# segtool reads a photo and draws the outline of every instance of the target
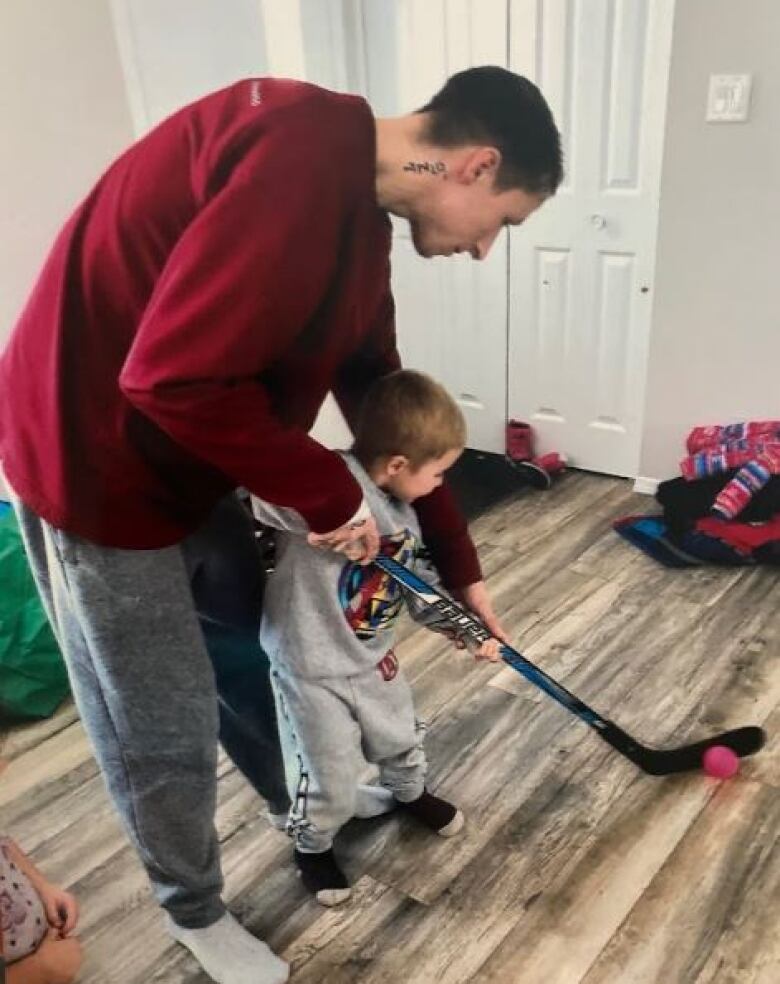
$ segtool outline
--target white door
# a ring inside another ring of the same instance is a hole
[[[549,101],[564,138],[566,178],[557,195],[521,228],[510,232],[509,416],[532,423],[540,450],[561,449],[577,467],[619,475],[637,475],[651,307],[664,120],[674,0],[510,0],[510,68],[535,80]]]

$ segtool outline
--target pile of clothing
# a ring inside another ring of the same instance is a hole
[[[744,423],[693,428],[686,441],[687,456],[681,462],[681,477],[660,483],[655,497],[663,508],[663,516],[629,516],[617,521],[613,526],[619,534],[667,566],[684,567],[710,563],[734,565],[780,564],[780,421],[753,421]]]

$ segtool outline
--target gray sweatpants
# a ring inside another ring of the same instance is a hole
[[[180,545],[154,550],[127,550],[103,547],[52,527],[18,501],[14,501],[24,542],[42,599],[65,657],[76,702],[109,791],[125,827],[146,868],[158,900],[181,927],[207,927],[224,913],[219,847],[214,825],[218,734],[233,760],[276,812],[284,812],[288,802],[267,659],[257,643],[264,573],[248,513],[235,497],[223,499],[204,526]]]
[[[415,720],[411,689],[401,671],[391,680],[385,680],[377,668],[350,677],[308,678],[287,675],[279,668],[273,668],[271,673],[292,808],[290,812],[290,830],[300,851],[321,852],[329,849],[338,830],[354,815],[356,792],[365,761],[378,765],[381,783],[406,803],[422,795],[427,764],[423,747],[423,725]]]

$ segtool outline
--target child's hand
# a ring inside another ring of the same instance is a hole
[[[47,882],[37,887],[43,904],[49,925],[59,933],[60,940],[66,938],[75,928],[78,921],[79,909],[77,901],[73,895],[59,887]]]
[[[477,649],[475,642],[469,642],[465,636],[461,635],[450,629],[441,629],[442,634],[451,640],[457,649],[461,650],[469,648],[473,652],[474,656],[477,661],[483,661],[498,662],[501,658],[500,653],[501,641],[495,638],[491,638],[480,644]]]
[[[454,592],[455,597],[479,618],[488,631],[496,638],[511,646],[511,640],[499,621],[494,611],[484,582],[480,581],[460,589]]]
[[[66,939],[59,938],[57,930],[52,929],[36,951],[34,957],[43,975],[43,979],[49,984],[71,984],[76,978],[83,959],[81,943],[77,938],[73,937]]]
[[[496,662],[500,661],[500,648],[502,644],[497,638],[491,638],[481,644],[479,648],[475,651],[474,656],[477,661],[485,661]]]

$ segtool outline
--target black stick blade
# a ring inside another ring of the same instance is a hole
[[[727,746],[740,757],[752,755],[765,744],[766,734],[760,727],[750,726],[734,729],[691,744],[670,749],[652,749],[642,745],[612,722],[606,722],[606,727],[597,726],[596,730],[605,741],[628,758],[648,774],[660,776],[701,769],[704,752],[712,746]]]

